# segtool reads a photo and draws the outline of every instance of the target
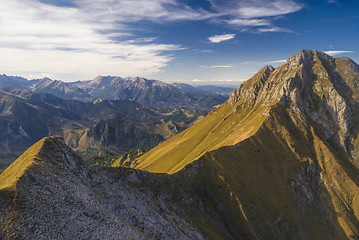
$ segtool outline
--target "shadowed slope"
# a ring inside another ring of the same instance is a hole
[[[347,58],[335,59],[319,51],[303,50],[288,59],[286,63],[273,71],[269,66],[235,90],[228,101],[200,122],[178,135],[163,143],[138,159],[134,167],[154,172],[174,173],[199,161],[203,170],[212,174],[209,183],[213,199],[217,199],[221,208],[232,224],[234,229],[241,229],[256,239],[356,239],[359,235],[359,216],[358,125],[359,117],[357,96],[359,69],[357,64]],[[235,224],[235,219],[243,219]]]
[[[63,139],[59,137],[49,137],[41,140],[29,149],[6,170],[0,176],[0,239],[7,239],[234,239],[206,194],[203,187],[194,185],[198,177],[191,176],[192,171],[188,171],[179,176],[172,176],[149,173],[131,169],[90,167],[65,144]],[[193,222],[192,213],[196,215],[196,223]]]

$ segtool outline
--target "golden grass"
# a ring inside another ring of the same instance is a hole
[[[196,160],[207,152],[217,149],[223,146],[233,145],[247,138],[255,133],[266,117],[262,114],[265,109],[261,108],[254,111],[248,107],[239,108],[238,112],[233,111],[242,103],[241,101],[234,105],[226,103],[213,111],[206,117],[191,127],[159,145],[141,157],[136,160],[135,168],[142,169],[152,172],[172,174],[180,170],[190,163]]]
[[[16,184],[20,177],[25,173],[27,169],[31,167],[32,165],[37,164],[37,156],[40,150],[45,142],[47,138],[43,138],[28,149],[16,160],[0,175],[0,190],[3,189],[14,189],[16,186]]]

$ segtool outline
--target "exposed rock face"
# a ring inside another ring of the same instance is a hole
[[[192,188],[193,180],[188,173],[177,176],[170,177],[166,175],[152,174],[135,170],[118,168],[111,169],[96,167],[92,168],[86,165],[81,158],[66,146],[62,138],[58,137],[51,137],[43,139],[30,148],[0,176],[0,239],[7,239],[208,239],[211,234],[205,234],[200,227],[192,222],[196,218],[205,221],[211,221],[202,227],[210,229],[214,226],[223,230],[213,230],[226,237],[226,231],[220,217],[212,220],[208,220],[216,210],[212,207],[207,212],[198,210],[191,203],[195,199],[201,203],[202,208],[212,206],[202,203],[197,194]]]
[[[233,104],[240,100],[240,98],[246,98],[247,100],[251,99],[255,100],[256,97],[269,77],[275,69],[271,66],[265,66],[257,73],[252,77],[250,81],[247,81],[242,84],[238,89],[234,90],[230,97],[228,101],[232,104]],[[251,92],[247,90],[252,89]]]
[[[277,102],[281,104],[290,104],[294,111],[300,111],[303,117],[310,119],[317,123],[322,127],[322,131],[327,140],[338,143],[342,147],[349,148],[352,143],[350,139],[353,115],[357,110],[358,102],[354,100],[351,92],[356,91],[357,86],[347,84],[348,75],[358,77],[358,65],[352,62],[352,68],[346,70],[344,74],[341,66],[336,64],[340,59],[335,59],[330,56],[318,51],[303,50],[287,59],[287,63],[275,70],[269,66],[264,67],[256,75],[233,92],[229,100],[230,104],[234,104],[245,97],[247,103],[251,101],[254,105],[257,101],[262,105],[270,106]],[[356,77],[355,81],[359,81]]]

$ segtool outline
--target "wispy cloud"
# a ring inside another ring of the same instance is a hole
[[[110,5],[122,8],[125,1],[116,2],[120,4],[117,6],[113,0],[93,1],[87,1],[79,0],[75,2],[77,7],[64,7],[46,4],[33,0],[24,1],[14,0],[0,2],[1,35],[0,42],[0,64],[7,74],[16,74],[20,73],[25,76],[40,77],[45,71],[54,77],[66,80],[87,79],[100,74],[122,75],[126,76],[140,73],[145,75],[157,72],[171,61],[172,56],[166,52],[182,49],[179,45],[155,43],[156,38],[133,38],[129,40],[124,39],[132,35],[127,29],[126,25],[107,15],[110,11],[119,12],[119,8],[111,10]],[[148,11],[140,7],[136,8],[141,13],[138,17],[151,13],[155,15],[154,18],[166,17],[170,13],[154,13],[163,10],[159,7],[165,1],[154,1],[157,5],[147,0],[150,5]],[[174,14],[181,14],[170,18],[178,18],[184,14],[191,15],[191,10],[187,9]],[[132,3],[124,11],[128,17]],[[198,15],[194,14],[193,19]]]
[[[273,27],[269,27],[267,28],[258,28],[257,31],[262,33],[271,32],[290,32],[288,33],[292,32],[291,30],[286,28]]]
[[[262,0],[229,0],[225,1],[221,0],[209,0],[213,8],[219,12],[227,16],[231,16],[231,19],[224,21],[228,24],[234,26],[241,27],[241,31],[247,31],[249,30],[259,32],[292,32],[288,29],[278,27],[273,24],[273,17],[281,16],[299,11],[303,8],[302,4],[296,2],[292,0],[276,0],[272,1]]]
[[[234,66],[230,65],[221,65],[207,66],[203,66],[203,65],[199,67],[204,68],[231,68]]]
[[[302,5],[292,0],[276,0],[272,1],[262,0],[229,0],[225,1],[221,0],[209,0],[213,8],[221,12],[225,12],[234,16],[244,18],[248,18],[269,17],[282,15],[298,11],[302,9]]]
[[[220,35],[215,35],[208,38],[210,42],[211,41],[213,43],[218,43],[229,40],[235,38],[235,34],[224,34]]]
[[[353,51],[325,51],[323,52],[329,55],[333,56],[345,53],[353,53]]]
[[[287,61],[284,59],[280,60],[278,60],[270,62],[268,63],[284,63]]]
[[[117,22],[117,21],[124,22],[132,22],[147,19],[153,21],[167,21],[190,20],[201,20],[220,15],[217,13],[211,13],[202,9],[193,9],[182,2],[174,0],[101,0],[74,0],[75,3],[87,12],[101,17],[102,21]]]
[[[280,59],[282,60],[277,60],[265,62],[258,63],[257,65],[264,65],[273,64],[277,64],[286,63],[286,59]]]
[[[232,25],[241,26],[270,26],[271,24],[269,20],[267,19],[231,19],[226,22]]]

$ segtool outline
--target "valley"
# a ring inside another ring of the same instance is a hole
[[[100,162],[105,159],[117,156],[132,149],[141,148],[148,150],[154,147],[160,142],[173,136],[183,130],[208,113],[209,106],[214,106],[224,101],[222,95],[211,95],[210,100],[206,99],[200,101],[206,105],[196,106],[192,108],[185,107],[189,104],[177,98],[173,100],[178,105],[169,107],[156,104],[154,99],[149,106],[144,106],[137,102],[126,97],[122,100],[107,100],[101,99],[86,101],[95,97],[89,97],[81,98],[77,88],[63,82],[46,79],[29,81],[22,78],[10,77],[2,75],[0,79],[0,115],[0,169],[4,169],[25,150],[37,141],[46,136],[59,135],[64,137],[67,144],[83,155],[87,161]],[[197,96],[203,97],[203,90],[189,96],[193,98]],[[185,92],[169,84],[161,83],[169,86],[185,95]],[[32,89],[20,89],[11,87],[20,87]],[[129,90],[124,87],[124,92]],[[144,85],[143,90],[148,89]]]

